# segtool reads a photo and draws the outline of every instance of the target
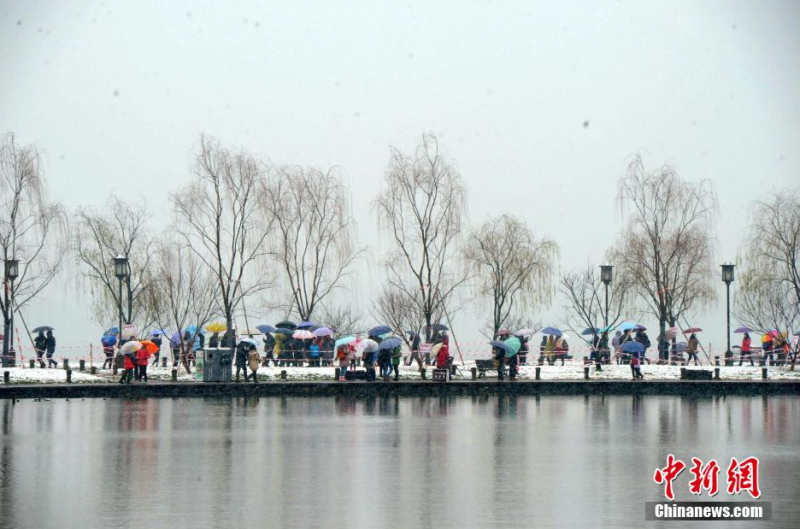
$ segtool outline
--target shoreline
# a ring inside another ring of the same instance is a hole
[[[605,380],[496,381],[492,380],[435,382],[409,380],[396,382],[332,381],[290,381],[251,383],[153,382],[145,384],[122,385],[106,383],[58,384],[19,384],[0,386],[0,399],[120,398],[127,399],[150,398],[201,398],[260,397],[348,397],[354,398],[384,396],[413,397],[438,397],[495,395],[499,396],[576,395],[665,395],[686,397],[800,395],[800,381],[750,380],[727,381],[723,380],[702,381],[684,380],[619,381]]]

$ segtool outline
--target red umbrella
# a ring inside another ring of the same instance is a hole
[[[691,334],[695,333],[702,332],[702,329],[700,328],[693,327],[691,328],[685,329],[683,332],[683,334]]]

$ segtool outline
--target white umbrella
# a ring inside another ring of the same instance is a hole
[[[130,354],[135,352],[142,348],[142,344],[138,341],[129,341],[120,348],[119,353],[123,355]]]
[[[521,329],[515,332],[514,335],[516,336],[520,336],[529,337],[534,334],[536,334],[536,330],[527,328],[525,329]]]
[[[362,351],[370,353],[371,352],[377,352],[379,349],[379,344],[375,341],[371,339],[366,339],[361,342],[361,347]]]

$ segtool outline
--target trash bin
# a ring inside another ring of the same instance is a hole
[[[202,372],[202,382],[230,382],[232,373],[231,368],[233,353],[232,349],[207,349],[202,351],[202,355],[198,355],[199,360],[196,367],[198,372]],[[200,363],[202,360],[202,368]]]

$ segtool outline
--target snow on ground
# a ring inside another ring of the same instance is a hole
[[[67,374],[65,370],[60,368],[47,369],[33,368],[2,368],[2,371],[9,371],[10,379],[11,384],[26,384],[39,383],[43,384],[66,383]],[[73,369],[72,374],[72,383],[104,383],[108,381],[107,379],[99,376],[92,375],[87,372],[81,372]]]
[[[280,380],[281,370],[287,371],[287,379],[297,381],[332,380],[334,376],[334,367],[277,367],[272,366],[259,368],[258,377],[260,381]],[[62,368],[50,369],[6,368],[2,371],[9,371],[11,384],[52,383],[66,383],[66,373]],[[584,376],[584,367],[582,363],[567,363],[563,366],[541,366],[541,380],[582,380]],[[721,380],[761,380],[761,366],[723,367],[720,372]],[[590,366],[590,379],[627,380],[632,378],[629,365],[603,365],[602,371],[596,371],[594,366]],[[646,380],[678,380],[680,376],[680,366],[644,365],[641,369]],[[100,369],[97,376],[75,370],[71,371],[73,383],[103,383],[116,381],[121,375],[121,370],[115,378],[112,371]],[[791,371],[789,367],[768,366],[768,378],[775,380],[800,380],[800,371]],[[148,378],[153,381],[171,381],[172,366],[166,368],[150,366],[148,370]],[[421,376],[416,366],[411,367],[401,366],[401,379],[408,380],[420,379]],[[535,380],[535,366],[520,366],[518,380]],[[455,379],[471,379],[470,368],[475,365],[474,361],[467,361],[465,366],[458,365],[460,374]],[[197,380],[194,367],[190,376],[181,365],[178,371],[178,382],[188,382]],[[713,370],[713,366],[691,366],[687,369],[702,369]],[[496,371],[488,371],[487,379],[496,379]],[[428,367],[427,379],[432,379],[432,367]]]

